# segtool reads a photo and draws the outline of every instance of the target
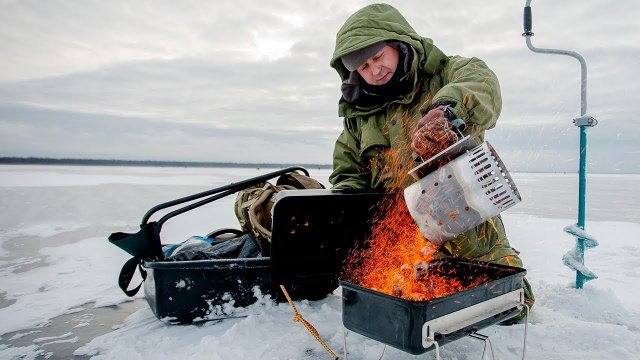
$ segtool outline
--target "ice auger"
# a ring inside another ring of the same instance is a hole
[[[524,35],[528,48],[534,52],[541,53],[571,56],[579,61],[581,66],[581,108],[580,117],[573,119],[574,125],[578,127],[580,132],[579,151],[579,185],[578,208],[578,216],[577,223],[564,228],[564,231],[572,235],[576,238],[576,243],[575,247],[563,256],[563,263],[576,272],[576,288],[582,289],[584,282],[597,278],[597,275],[588,269],[584,264],[584,253],[585,249],[596,247],[598,243],[592,236],[585,232],[586,202],[585,204],[586,192],[586,162],[587,140],[587,128],[594,127],[598,123],[596,119],[587,115],[587,69],[585,60],[581,55],[573,51],[537,48],[532,45],[531,38],[534,35],[532,31],[532,16],[530,4],[532,0],[527,0],[524,10]]]

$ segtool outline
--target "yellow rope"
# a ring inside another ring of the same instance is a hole
[[[341,357],[337,356],[333,350],[323,341],[317,331],[310,323],[306,321],[298,311],[284,286],[280,284],[280,287],[286,298],[294,313],[293,322],[298,322],[302,323],[309,332],[323,347],[329,354],[331,358],[337,360],[341,360]]]

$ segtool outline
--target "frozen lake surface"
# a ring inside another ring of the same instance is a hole
[[[117,275],[128,255],[107,242],[106,237],[114,231],[135,231],[142,216],[152,205],[269,172],[274,169],[36,166],[4,166],[0,167],[0,359],[92,357],[106,359],[128,358],[151,359],[165,358],[218,359],[325,359],[327,355],[299,324],[291,324],[291,309],[285,304],[274,304],[266,299],[238,312],[248,314],[245,318],[188,326],[173,326],[157,320],[139,294],[133,302],[117,287]],[[601,277],[587,284],[582,292],[569,287],[575,275],[561,264],[561,256],[573,246],[574,239],[562,231],[562,227],[575,223],[577,208],[577,175],[516,173],[514,178],[524,200],[503,214],[511,244],[520,251],[537,296],[537,303],[532,312],[527,351],[529,359],[635,359],[640,351],[640,340],[637,280],[640,274],[640,175],[589,175],[587,186],[587,231],[599,240],[600,246],[586,253],[586,264]],[[179,242],[192,235],[205,234],[217,227],[237,227],[232,196],[168,221],[161,232],[165,243]],[[335,351],[342,351],[341,302],[338,291],[322,301],[297,303],[300,310]],[[507,327],[494,326],[482,332],[492,337],[498,358],[518,358],[522,347],[522,325]],[[349,357],[356,359],[379,358],[383,345],[353,333],[348,333]],[[480,359],[482,346],[463,338],[442,348],[444,358]],[[309,169],[311,175],[327,185],[330,170]],[[385,359],[414,358],[398,350],[386,348]]]

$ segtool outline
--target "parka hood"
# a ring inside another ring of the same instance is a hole
[[[431,39],[422,37],[416,33],[399,11],[387,4],[372,4],[361,9],[348,18],[336,35],[336,43],[330,66],[336,69],[342,80],[348,78],[350,73],[344,66],[340,58],[344,55],[368,46],[380,41],[391,40],[401,41],[411,46],[416,51],[418,68],[427,74],[436,74],[440,72],[447,62],[447,58],[433,43]]]

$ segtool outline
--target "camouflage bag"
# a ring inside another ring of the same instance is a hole
[[[308,189],[324,189],[325,187],[319,182],[312,178],[296,172],[292,172],[281,175],[278,179],[275,185],[265,182],[249,188],[242,190],[237,193],[234,205],[234,211],[240,225],[242,231],[253,235],[264,253],[269,255],[271,235],[272,210],[276,197],[277,193],[283,190]]]

